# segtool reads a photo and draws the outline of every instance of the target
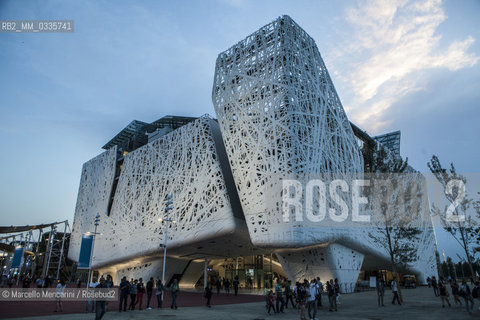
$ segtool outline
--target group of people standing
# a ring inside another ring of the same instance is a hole
[[[152,299],[155,289],[155,293],[157,304],[157,308],[162,308],[164,293],[167,289],[160,279],[155,280],[152,276],[145,286],[142,278],[128,281],[126,277],[123,277],[119,286],[120,294],[119,312],[130,310],[135,310],[138,305],[138,310],[142,310],[142,303],[145,292],[147,296],[147,304],[145,310],[152,310]],[[171,308],[176,310],[178,307],[176,301],[179,289],[177,279],[174,279],[172,284],[169,289],[170,289],[172,299]],[[129,296],[131,302],[127,304]]]
[[[272,309],[274,313],[284,313],[284,308],[288,308],[289,301],[292,307],[300,309],[300,319],[305,320],[307,312],[309,319],[315,319],[319,307],[322,307],[322,295],[327,295],[328,299],[330,312],[337,311],[340,294],[340,287],[337,279],[327,281],[324,286],[319,277],[310,281],[306,279],[302,282],[297,282],[292,288],[292,282],[286,279],[278,279],[274,289],[266,288],[266,308],[269,315]]]
[[[473,309],[474,301],[480,299],[480,284],[478,281],[474,282],[472,278],[471,282],[474,286],[471,290],[466,280],[462,280],[461,284],[459,285],[456,280],[450,277],[446,282],[442,277],[437,281],[434,275],[433,277],[427,279],[428,286],[433,288],[435,296],[440,296],[442,303],[442,307],[445,308],[445,301],[451,308],[451,304],[449,299],[450,293],[448,292],[447,285],[449,284],[451,288],[451,293],[453,297],[455,305],[463,306],[460,298],[463,298],[466,308],[467,312],[472,313]]]
[[[236,275],[232,281],[231,281],[227,278],[222,278],[224,279],[218,278],[215,282],[216,289],[217,291],[217,295],[219,295],[222,288],[223,287],[224,288],[227,295],[229,295],[230,291],[230,287],[234,286],[233,287],[235,295],[236,296],[238,295],[239,285],[240,284],[238,275],[237,277]],[[249,286],[251,286],[250,281],[251,283],[251,279],[250,278]],[[208,284],[207,287],[211,288]]]

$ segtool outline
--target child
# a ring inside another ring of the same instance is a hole
[[[275,313],[274,301],[274,297],[273,292],[274,291],[270,290],[268,296],[268,313],[270,316],[270,311],[272,308]]]

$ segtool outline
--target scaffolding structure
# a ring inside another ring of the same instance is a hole
[[[62,271],[66,264],[66,248],[71,232],[68,220],[48,224],[36,225],[32,226],[8,227],[0,227],[0,233],[5,233],[10,234],[0,238],[0,251],[2,251],[2,273],[10,274],[15,271],[20,275],[28,274],[32,276],[36,273],[39,261],[43,257],[42,270],[41,276],[52,276],[59,280]],[[12,270],[11,265],[11,258],[17,246],[24,247],[25,260],[21,267],[17,270]],[[34,237],[34,231],[38,231],[38,236]],[[44,234],[44,229],[51,229]],[[63,232],[58,232],[58,229],[63,230]]]

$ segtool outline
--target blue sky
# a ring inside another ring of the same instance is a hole
[[[239,0],[211,1],[51,1],[42,0],[4,1],[0,3],[0,19],[70,19],[75,21],[75,32],[62,34],[0,34],[0,115],[2,120],[0,147],[0,216],[2,225],[32,224],[73,218],[82,164],[102,151],[100,147],[132,120],[153,121],[167,114],[198,116],[207,113],[214,115],[211,94],[216,56],[221,52],[282,14],[288,14],[314,38],[330,73],[349,118],[372,135],[398,130],[402,131],[401,153],[420,171],[427,171],[426,163],[434,153],[445,163],[454,162],[460,172],[477,172],[480,161],[480,105],[480,2],[475,0],[417,1],[247,1]]]

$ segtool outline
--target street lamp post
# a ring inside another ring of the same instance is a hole
[[[92,261],[92,259],[94,250],[94,246],[97,232],[97,228],[99,224],[100,220],[100,214],[97,213],[97,214],[94,221],[94,226],[95,224],[94,231],[92,244],[92,248],[90,253],[89,266],[89,271],[88,275],[86,288],[88,289],[91,277],[92,265],[91,267]]]
[[[164,249],[163,262],[162,279],[162,283],[165,287],[165,278],[166,260],[167,246],[168,236],[169,222],[173,223],[177,222],[176,221],[169,218],[169,211],[173,209],[171,206],[173,203],[172,199],[172,195],[167,195],[165,199],[165,207],[166,219],[159,218],[158,220],[161,222],[165,221],[166,223],[164,237]],[[164,297],[162,293],[162,302]]]

